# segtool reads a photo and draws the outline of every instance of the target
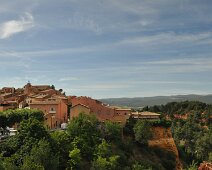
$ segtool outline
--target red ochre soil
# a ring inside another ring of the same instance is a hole
[[[147,142],[150,147],[158,147],[166,150],[169,151],[173,152],[176,156],[176,170],[182,170],[182,165],[179,158],[179,154],[176,145],[172,136],[170,128],[158,127],[154,127],[153,129],[152,127],[153,134],[153,138]]]

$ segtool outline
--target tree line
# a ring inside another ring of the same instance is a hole
[[[204,161],[212,162],[212,126],[211,122],[212,110],[212,105],[203,103],[198,101],[184,101],[180,102],[172,102],[165,105],[152,106],[150,107],[147,106],[143,108],[143,111],[148,111],[160,113],[164,117],[168,116],[171,120],[171,130],[180,154],[180,158],[185,167],[191,164],[192,165],[199,164]],[[187,119],[181,119],[174,116],[175,114],[182,115],[187,115]]]
[[[44,170],[80,169],[103,170],[117,170],[122,169],[126,170],[159,169],[166,170],[175,169],[175,157],[173,153],[157,148],[150,148],[147,146],[147,142],[151,137],[151,124],[145,121],[133,121],[131,118],[123,130],[119,124],[107,121],[103,123],[98,121],[96,117],[81,113],[78,117],[73,119],[69,122],[67,131],[58,130],[53,132],[47,130],[44,125],[42,112],[35,110],[23,109],[25,110],[18,110],[8,111],[1,114],[2,119],[5,123],[3,127],[14,123],[20,123],[18,134],[3,141],[0,145],[0,170]]]

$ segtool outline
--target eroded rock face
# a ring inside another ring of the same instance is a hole
[[[212,163],[204,162],[202,163],[201,163],[199,168],[197,169],[200,170],[212,170]]]
[[[169,151],[173,152],[176,156],[176,170],[180,170],[182,169],[182,165],[179,158],[179,154],[176,145],[172,136],[170,128],[159,127],[155,127],[153,128],[152,129],[153,133],[153,137],[151,141],[150,139],[148,142],[149,147],[159,147],[168,151]]]

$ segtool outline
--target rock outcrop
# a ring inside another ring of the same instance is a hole
[[[154,127],[153,129],[152,127],[153,134],[153,138],[147,142],[150,147],[159,147],[168,151],[169,151],[173,152],[176,156],[176,170],[180,170],[182,169],[182,165],[179,158],[179,154],[176,145],[172,136],[170,128],[158,127]]]
[[[212,163],[204,162],[202,163],[201,163],[199,168],[197,169],[200,170],[212,170]]]

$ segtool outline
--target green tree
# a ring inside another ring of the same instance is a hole
[[[55,86],[53,85],[51,85],[51,89],[55,90]]]
[[[18,137],[22,143],[21,144],[21,145],[25,143],[24,142],[28,139],[33,138],[37,140],[44,139],[42,138],[49,139],[50,139],[50,136],[48,132],[45,128],[43,124],[44,123],[42,123],[36,119],[33,119],[31,118],[27,120],[21,122],[20,127],[18,130]]]
[[[212,150],[210,153],[209,151],[208,158],[208,162],[212,162]]]
[[[3,158],[2,162],[3,168],[3,170],[19,170],[20,169],[16,164],[16,159],[14,154],[13,156],[9,157]]]
[[[73,145],[80,149],[83,158],[87,159],[88,160],[92,160],[92,157],[96,144],[99,144],[101,141],[101,135],[99,127],[99,123],[97,119],[93,116],[91,116],[84,114],[80,113],[78,117],[77,117],[72,120],[71,121],[68,126],[68,130],[67,131],[70,136],[71,141],[75,144]]]
[[[2,155],[0,155],[0,170],[4,170],[3,161]]]
[[[54,153],[53,152],[50,145],[48,141],[44,140],[40,140],[37,144],[32,147],[30,154],[25,157],[23,161],[23,164],[22,169],[28,169],[25,167],[30,167],[31,163],[33,163],[33,166],[39,168],[39,169],[52,170],[56,170],[58,166],[58,158],[56,154]]]
[[[134,133],[133,128],[136,123],[136,120],[131,116],[130,116],[126,123],[125,127],[123,129],[124,135],[134,136]]]
[[[147,167],[143,165],[138,163],[139,162],[137,162],[133,164],[131,169],[134,170],[152,170],[152,168],[151,167]]]
[[[9,143],[7,144],[12,145],[12,147],[15,152],[16,157],[15,158],[17,163],[15,164],[19,165],[23,163],[22,162],[23,158],[29,154],[34,146],[41,140],[45,140],[49,142],[51,141],[50,135],[49,134],[47,130],[45,129],[43,124],[36,119],[27,119],[29,120],[22,121],[20,125],[20,127],[18,131],[18,134],[12,138],[11,139],[11,144]]]
[[[72,148],[72,146],[71,142],[70,137],[67,133],[66,131],[56,131],[52,133],[51,132],[51,136],[54,142],[54,144],[55,150],[56,150],[59,157],[59,169],[64,169],[68,166],[69,152]]]
[[[7,125],[7,120],[6,115],[2,112],[0,112],[0,129],[1,127],[4,128],[9,125]]]
[[[93,161],[91,169],[94,170],[116,170],[118,166],[118,162],[119,156],[112,156],[108,158],[104,158],[100,156],[99,155],[97,159]]]
[[[70,158],[69,162],[71,170],[80,169],[81,167],[81,162],[82,160],[80,150],[81,149],[75,148],[73,150],[69,152],[69,158]]]
[[[104,123],[102,130],[103,128],[103,135],[106,140],[110,142],[113,142],[120,143],[122,134],[122,130],[121,126],[117,123],[114,123],[110,121],[106,121],[105,124]]]
[[[30,157],[26,157],[23,163],[23,164],[20,169],[23,170],[45,170],[45,168],[43,166],[32,161]]]
[[[201,161],[203,160],[207,160],[209,155],[209,152],[212,151],[212,139],[211,141],[212,134],[209,133],[209,130],[208,132],[203,134],[201,132],[200,134],[196,141],[195,146],[195,154],[197,158]]]
[[[42,111],[34,109],[18,109],[14,110],[7,110],[3,112],[0,112],[0,127],[6,128],[4,127],[8,126],[10,127],[16,123],[20,123],[21,121],[26,120],[31,118],[32,119],[36,119],[41,122],[45,121],[44,120],[44,115]]]
[[[147,144],[148,140],[152,137],[152,133],[150,123],[146,121],[140,120],[138,120],[133,129],[134,130],[135,138],[136,141],[142,144]]]
[[[197,170],[198,169],[197,162],[196,164],[193,160],[192,164],[185,170]]]
[[[113,170],[117,169],[118,165],[118,161],[119,157],[118,155],[113,155],[112,152],[111,147],[104,139],[101,144],[97,147],[94,161],[92,163],[92,170]]]

